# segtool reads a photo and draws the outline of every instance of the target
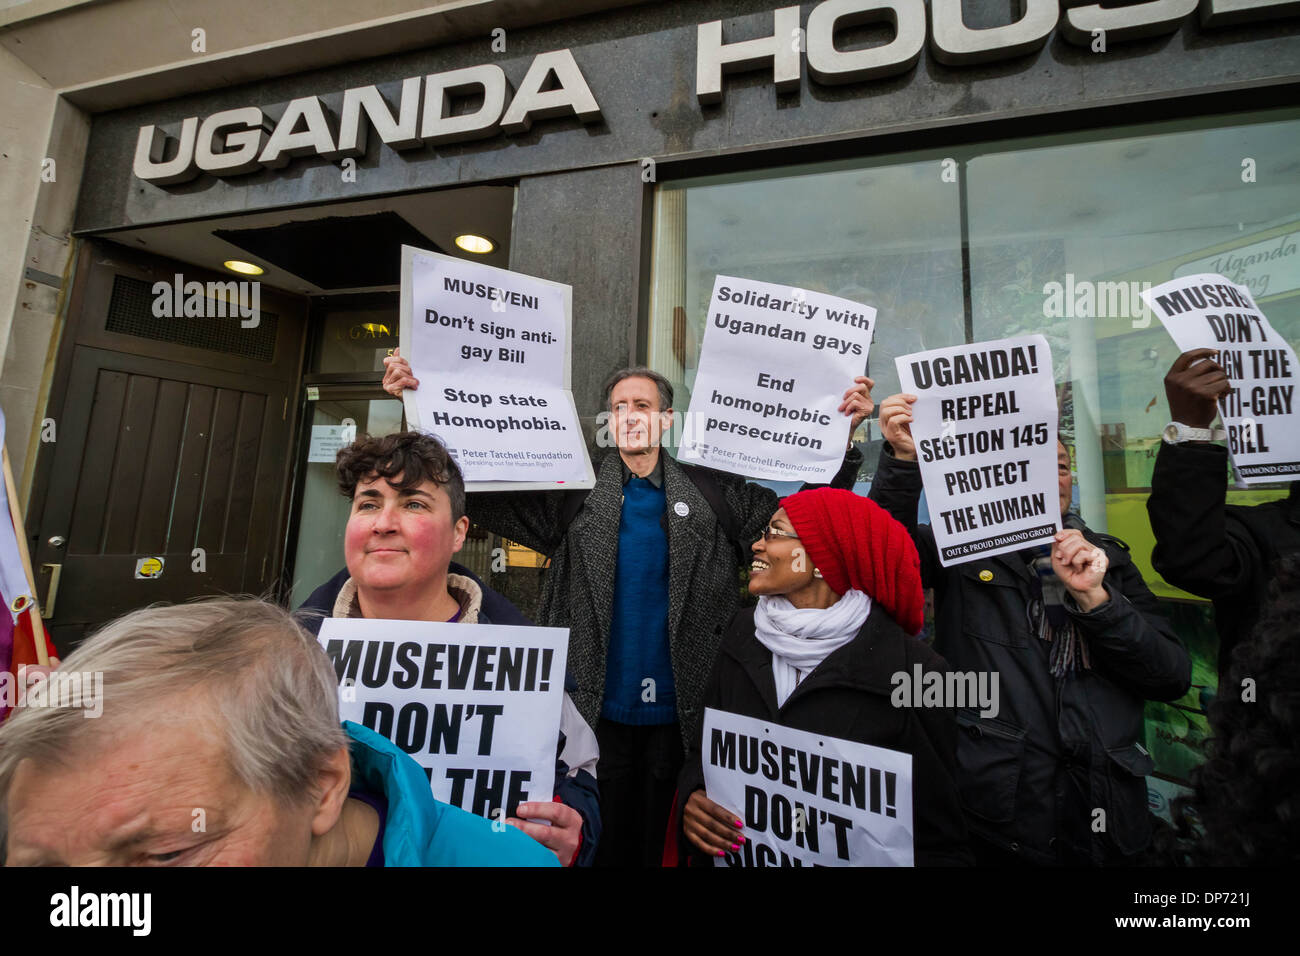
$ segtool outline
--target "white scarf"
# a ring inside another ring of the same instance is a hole
[[[783,706],[797,685],[830,654],[853,639],[868,616],[872,605],[870,597],[863,592],[850,589],[834,604],[827,608],[796,608],[784,596],[760,596],[754,613],[755,637],[773,653],[773,666],[778,706]]]

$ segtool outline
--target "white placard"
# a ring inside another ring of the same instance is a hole
[[[913,866],[914,860],[912,781],[912,755],[790,728],[706,707],[702,755],[706,794],[710,800],[743,817],[745,841],[740,848],[714,860],[716,866]]]
[[[421,387],[403,392],[408,424],[441,439],[461,467],[468,491],[594,486],[594,476],[570,388],[571,287],[474,262],[402,246],[401,346]]]
[[[850,419],[838,411],[845,391],[864,371],[876,316],[875,308],[827,294],[781,285],[720,275],[715,280],[694,388],[677,459],[760,479],[830,482],[841,467],[849,437]]]
[[[944,567],[1023,548],[1051,539],[1061,527],[1057,458],[1057,409],[1050,348],[1044,336],[1033,335],[914,353],[896,358],[902,391],[916,395],[911,426],[940,560]]]
[[[1246,485],[1300,479],[1300,418],[1294,405],[1300,371],[1294,349],[1269,323],[1246,286],[1234,283],[1219,274],[1199,274],[1178,278],[1140,294],[1183,352],[1200,348],[1219,349],[1218,363],[1225,369],[1233,389],[1219,404],[1233,464],[1240,481]]]
[[[569,629],[495,625],[476,625],[407,621],[328,618],[322,622],[319,638],[340,679],[340,718],[362,724],[392,741],[428,771],[435,798],[492,819],[513,815],[519,801],[552,801]]]

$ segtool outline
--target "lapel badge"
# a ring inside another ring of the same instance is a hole
[[[689,506],[683,501],[677,501],[674,506],[674,510],[677,515],[681,517],[686,517],[689,513]]]
[[[994,576],[992,570],[984,569],[979,572],[979,579],[984,582],[992,581]]]

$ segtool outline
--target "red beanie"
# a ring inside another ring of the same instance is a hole
[[[860,590],[882,605],[908,634],[917,634],[923,626],[924,601],[921,583],[919,554],[905,528],[874,502],[845,489],[821,488],[801,491],[780,501],[814,565],[822,574],[827,584],[840,596],[850,589]]]

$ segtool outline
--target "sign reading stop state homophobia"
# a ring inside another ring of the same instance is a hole
[[[845,391],[864,370],[876,315],[874,308],[823,293],[733,277],[717,276],[702,344],[700,362],[678,456],[680,460],[761,479],[830,482],[842,464],[851,422],[838,409]]]
[[[524,488],[591,487],[595,482],[570,387],[571,287],[481,264],[402,246],[401,343],[420,388],[403,392],[407,418],[414,428],[436,435],[446,444],[462,470],[468,490],[511,490]]]
[[[702,755],[706,794],[711,801],[743,816],[745,841],[738,849],[714,860],[716,866],[910,866],[914,864],[912,801],[912,755],[794,729],[706,707]]]
[[[1234,467],[1241,483],[1255,484],[1300,478],[1300,417],[1294,405],[1300,370],[1294,348],[1271,326],[1247,288],[1216,274],[1199,274],[1178,278],[1140,294],[1183,352],[1200,348],[1214,348],[1233,388],[1219,403]]]
[[[896,358],[902,391],[916,395],[911,427],[941,563],[946,566],[1024,548],[1051,539],[1061,526],[1057,473],[1057,410],[1050,349],[1044,336],[1035,335],[933,350]]]
[[[493,819],[513,816],[520,801],[552,801],[568,639],[568,629],[383,620],[330,618],[323,621],[318,639],[334,666],[340,685],[340,717],[363,725],[392,741],[424,768],[436,799]]]

